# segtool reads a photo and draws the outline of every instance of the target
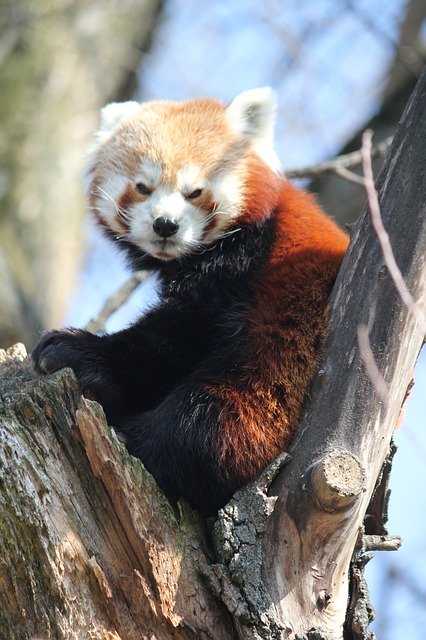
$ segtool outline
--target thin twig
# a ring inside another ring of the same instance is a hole
[[[341,169],[349,169],[361,165],[362,161],[361,149],[353,152],[339,156],[332,160],[319,163],[317,165],[302,167],[298,169],[291,169],[284,172],[286,177],[291,179],[302,178],[313,178],[325,173],[335,173],[347,179],[347,175],[343,176]],[[389,137],[378,144],[374,146],[371,152],[373,158],[378,157],[384,157],[392,141],[392,137]]]
[[[364,186],[364,182],[363,177],[353,172],[342,166],[336,166],[333,171],[336,175],[356,184],[360,186]]]
[[[99,333],[104,331],[107,320],[125,303],[140,284],[147,276],[149,272],[143,271],[137,272],[122,285],[108,298],[99,312],[99,313],[90,320],[85,327],[85,329],[93,333]]]
[[[393,280],[399,295],[403,303],[411,314],[419,323],[422,328],[424,334],[426,334],[426,318],[416,304],[409,291],[398,266],[395,259],[388,234],[384,228],[381,216],[378,195],[374,185],[374,181],[371,158],[372,146],[372,130],[366,130],[363,135],[361,152],[365,186],[373,225],[380,243],[385,264]]]

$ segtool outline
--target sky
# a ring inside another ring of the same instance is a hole
[[[311,2],[296,0],[265,0],[261,3],[250,0],[167,0],[163,20],[150,53],[143,58],[139,73],[138,99],[179,99],[208,95],[229,101],[242,90],[268,84],[277,90],[280,104],[277,122],[277,150],[285,169],[306,165],[334,155],[377,110],[404,12],[407,0],[360,0],[353,2],[342,0],[318,0]],[[380,611],[375,627],[381,640],[411,640],[419,637],[418,630],[426,627],[426,518],[426,495],[422,489],[426,484],[426,439],[424,431],[426,376],[426,355],[423,351],[416,372],[416,385],[408,406],[405,422],[395,437],[399,447],[392,470],[389,532],[403,536],[404,543],[400,552],[378,554],[368,567],[368,576],[373,595],[373,602]],[[88,224],[89,247],[79,289],[70,308],[67,323],[82,327],[98,310],[107,296],[128,277],[121,258]],[[107,324],[108,331],[115,331],[126,325],[155,300],[155,277],[144,284]]]

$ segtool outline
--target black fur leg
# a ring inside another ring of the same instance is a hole
[[[171,500],[175,501],[182,498],[206,516],[214,514],[229,501],[237,487],[232,484],[220,475],[210,448],[202,435],[207,426],[201,418],[195,430],[190,417],[175,411],[174,404],[166,401],[157,410],[149,411],[126,420],[119,420],[113,424],[130,453],[141,460],[145,467],[154,477],[160,487]],[[189,413],[192,407],[188,407]]]

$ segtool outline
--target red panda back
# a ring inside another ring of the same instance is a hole
[[[326,331],[327,317],[327,301],[349,242],[348,237],[320,208],[313,197],[285,181],[281,181],[279,204],[274,213],[275,238],[269,260],[256,282],[253,303],[246,316],[250,346],[246,364],[238,373],[239,380],[229,378],[216,392],[223,400],[232,398],[229,411],[224,410],[221,416],[222,430],[217,439],[224,474],[228,474],[232,458],[232,479],[240,485],[253,478],[267,462],[289,446],[301,417],[303,403],[318,362],[320,349]],[[244,431],[237,426],[244,425]]]

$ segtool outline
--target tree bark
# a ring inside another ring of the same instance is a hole
[[[130,457],[105,424],[100,405],[81,397],[75,378],[68,369],[40,379],[20,352],[5,354],[0,379],[1,466],[0,575],[0,636],[6,640],[27,638],[135,640],[140,639],[265,640],[358,640],[372,637],[362,575],[365,548],[379,545],[385,531],[376,517],[383,504],[383,492],[374,494],[423,338],[421,330],[399,300],[385,265],[366,210],[357,226],[331,299],[331,322],[321,367],[312,388],[304,419],[290,452],[272,463],[256,482],[239,491],[220,513],[213,527],[184,505],[170,506],[140,462]],[[426,213],[424,174],[426,141],[425,120],[426,77],[424,73],[407,108],[379,182],[382,213],[400,268],[412,293],[424,310]],[[372,349],[389,389],[389,402],[380,401],[360,359],[356,335],[359,322],[368,325]],[[369,503],[372,514],[367,537],[363,535],[363,522]]]

